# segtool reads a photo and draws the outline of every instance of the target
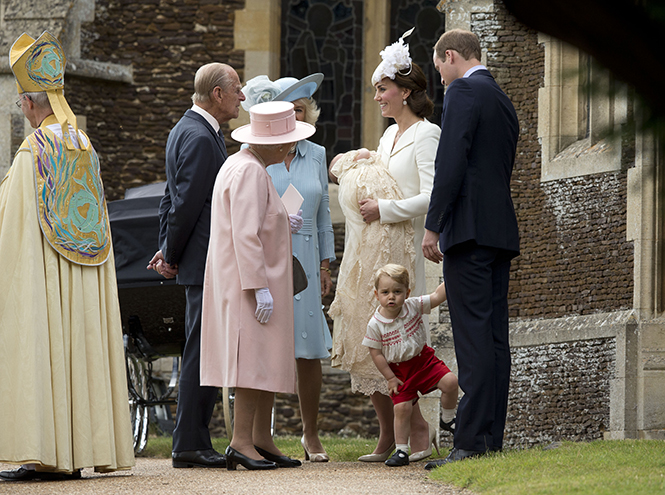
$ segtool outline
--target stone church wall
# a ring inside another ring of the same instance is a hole
[[[81,58],[133,65],[134,84],[92,81],[73,77],[67,79],[67,98],[75,113],[86,116],[88,133],[99,155],[108,200],[121,199],[126,188],[164,180],[164,154],[168,133],[191,105],[194,74],[200,66],[210,62],[229,63],[242,75],[244,52],[234,50],[233,32],[234,12],[244,8],[244,0],[217,1],[211,0],[147,0],[139,2],[120,0],[95,0],[95,21],[82,25]],[[230,153],[236,151],[238,146],[228,135],[228,124],[225,128]]]
[[[509,298],[511,319],[523,330],[532,321],[555,319],[573,324],[577,316],[631,309],[633,293],[633,245],[626,240],[627,171],[622,171],[540,183],[540,144],[538,140],[538,89],[544,82],[544,55],[536,33],[518,24],[497,1],[492,12],[471,14],[471,27],[487,50],[487,65],[516,106],[521,127],[512,187],[522,240],[522,254],[513,263]],[[67,97],[74,111],[86,117],[87,131],[100,156],[108,200],[121,199],[126,188],[164,179],[164,149],[168,133],[189,106],[195,69],[212,60],[231,64],[243,77],[244,53],[234,50],[233,31],[234,11],[244,8],[245,0],[147,0],[140,2],[96,0],[94,21],[82,24],[81,58],[133,66],[134,83],[102,82],[76,77],[67,78]],[[609,384],[616,371],[614,357],[617,344],[612,336],[555,342],[540,342],[513,347],[513,368],[506,443],[512,446],[526,446],[559,439],[589,440],[600,438],[609,423]],[[330,433],[348,432],[368,437],[377,434],[377,423],[367,397],[350,395],[347,375],[326,370],[321,402],[321,430]],[[278,433],[300,434],[296,396],[279,396],[277,406]],[[450,327],[444,311],[439,328],[434,331],[434,345],[449,348]],[[338,250],[341,254],[343,226],[337,226]],[[224,430],[219,417],[212,426],[219,435]],[[238,147],[227,135],[229,151],[234,152]]]
[[[530,321],[539,321],[546,327],[548,322],[574,327],[579,316],[613,312],[632,308],[633,245],[626,240],[626,172],[622,171],[541,183],[540,144],[538,138],[538,90],[544,78],[544,54],[535,32],[524,28],[511,17],[500,3],[495,3],[494,12],[471,14],[471,29],[480,36],[483,47],[487,49],[487,66],[514,103],[521,125],[512,188],[522,239],[522,254],[513,263],[509,298],[511,319],[519,334],[530,327]],[[616,372],[616,339],[611,336],[585,336],[559,341],[546,338],[520,345],[520,335],[513,335],[513,366],[505,444],[511,447],[526,447],[558,440],[592,440],[601,438],[609,427],[610,405],[610,383]],[[378,432],[374,413],[367,397],[350,394],[348,375],[324,367],[324,386],[321,399],[320,427],[323,433],[375,436]],[[280,395],[277,399],[277,433],[300,435],[300,424],[297,397]],[[440,352],[451,347],[449,319],[444,309],[434,335],[434,344]],[[343,225],[336,225],[338,257],[343,251]],[[225,431],[219,412],[214,423],[218,435]],[[450,437],[443,435],[443,445],[450,444]],[[151,91],[144,97],[157,98]]]
[[[511,337],[513,361],[506,440],[508,446],[526,446],[563,439],[574,440],[600,439],[609,427],[610,407],[610,381],[615,376],[616,342],[613,337],[590,339],[580,333],[579,340],[517,346],[521,332],[530,327],[530,321],[539,321],[546,327],[549,320],[573,328],[579,315],[611,313],[632,308],[633,293],[633,244],[626,240],[627,175],[625,171],[540,183],[540,144],[538,138],[538,89],[544,82],[544,54],[536,33],[518,24],[499,2],[495,2],[493,13],[472,14],[471,29],[480,36],[483,47],[487,48],[487,65],[515,106],[520,123],[520,137],[512,183],[512,190],[521,236],[521,255],[513,261],[509,298],[511,320],[515,323]]]

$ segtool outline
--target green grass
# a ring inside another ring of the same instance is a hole
[[[546,450],[535,448],[527,450],[515,450],[446,465],[431,472],[430,478],[441,483],[468,489],[477,494],[543,495],[547,494],[558,495],[576,494],[585,495],[621,494],[640,495],[665,494],[665,441],[626,440],[583,443],[564,442],[559,448]],[[376,439],[343,438],[323,435],[322,440],[332,462],[356,461],[359,456],[371,452],[376,444]],[[170,458],[171,437],[151,437],[142,456]],[[304,458],[299,436],[275,436],[275,443],[285,454],[300,459]],[[213,439],[213,447],[220,452],[224,451],[229,442],[226,438]]]
[[[430,479],[466,488],[480,494],[538,495],[543,494],[591,494],[595,495],[610,494],[665,494],[665,442],[659,441],[599,441],[588,443],[564,442],[558,449],[544,450],[540,448],[511,451],[443,466],[431,472]]]

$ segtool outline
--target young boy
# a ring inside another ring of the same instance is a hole
[[[409,465],[408,450],[408,441],[410,434],[410,422],[413,406],[418,399],[418,392],[425,394],[437,388],[441,391],[442,416],[440,422],[442,428],[453,431],[454,415],[458,397],[458,383],[456,377],[443,362],[435,356],[434,351],[427,343],[427,331],[422,320],[422,314],[431,312],[431,308],[436,307],[446,300],[445,286],[441,284],[433,294],[409,298],[409,272],[402,265],[387,264],[375,273],[375,295],[380,305],[368,324],[366,334],[362,344],[368,347],[374,363],[386,379],[394,406],[394,422],[396,450],[392,457],[384,463],[390,467]]]

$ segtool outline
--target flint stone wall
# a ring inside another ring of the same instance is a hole
[[[526,29],[512,18],[498,1],[491,13],[472,13],[471,26],[487,50],[487,65],[516,107],[521,127],[512,188],[522,239],[522,254],[513,263],[509,298],[511,319],[538,321],[546,317],[574,325],[577,316],[630,309],[633,289],[633,245],[625,240],[626,212],[626,171],[556,181],[544,185],[540,183],[540,145],[538,141],[538,87],[543,84],[544,56],[535,31]],[[97,0],[94,21],[82,24],[81,58],[133,66],[134,83],[100,82],[78,77],[67,77],[67,97],[75,113],[86,116],[88,133],[100,156],[108,200],[121,198],[126,188],[164,179],[164,148],[168,133],[189,106],[195,69],[212,60],[229,63],[242,74],[244,54],[233,49],[234,11],[244,8],[245,1],[188,0],[129,2],[121,0]],[[537,343],[513,349],[513,370],[506,441],[509,445],[527,445],[551,439],[596,439],[607,426],[609,414],[608,383],[615,367],[612,357],[616,344],[612,337],[576,341]],[[333,433],[344,431],[369,437],[376,434],[376,421],[367,397],[350,395],[347,375],[331,372],[325,373],[321,420],[321,431]],[[300,434],[296,396],[279,397],[278,404],[277,432]],[[440,350],[450,349],[450,329],[444,314],[441,326],[433,331]],[[213,426],[218,435],[223,427],[217,420]],[[337,244],[344,245],[338,225]],[[231,154],[237,145],[227,138]]]
[[[168,133],[190,106],[195,72],[202,65],[212,62],[227,63],[237,70],[242,80],[245,53],[234,49],[233,31],[235,11],[245,9],[245,0],[173,0],[146,0],[139,2],[120,0],[96,0],[94,21],[81,25],[81,57],[90,60],[133,65],[133,84],[89,80],[84,78],[68,77],[66,81],[68,101],[75,113],[86,116],[88,133],[99,155],[106,194],[109,200],[122,199],[125,189],[165,179],[164,163],[165,147]],[[222,127],[225,132],[229,153],[237,151],[239,144],[230,139],[228,123]]]

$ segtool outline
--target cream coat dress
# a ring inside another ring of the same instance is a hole
[[[134,466],[134,460],[121,322],[114,263],[112,251],[106,262],[98,266],[84,266],[70,262],[53,249],[42,233],[38,220],[33,159],[29,146],[24,141],[0,187],[0,270],[3,286],[0,295],[0,461],[15,463],[36,463],[47,470],[70,472],[78,468],[93,467],[102,473]],[[61,137],[57,123],[48,127]],[[42,126],[55,123],[55,119],[47,118]]]
[[[409,267],[411,273],[415,273],[411,295],[424,295],[426,291],[425,262],[421,247],[424,234],[424,224],[429,204],[434,174],[434,163],[441,131],[439,127],[425,119],[411,125],[392,147],[398,130],[397,124],[388,127],[381,138],[377,152],[401,192],[400,196],[377,195],[380,214],[380,225],[385,228],[408,222],[413,228],[413,248],[410,253],[415,252],[415,264],[413,270],[403,259],[406,251],[392,248],[384,258],[386,243],[379,243],[382,249],[374,250],[373,255],[381,263],[396,263]],[[352,391],[370,395],[376,391],[388,395],[387,383],[374,365],[367,348],[361,345],[367,323],[371,317],[377,304],[373,295],[373,286],[370,282],[371,301],[365,299],[366,295],[358,294],[347,297],[347,303],[331,307],[330,314],[335,320],[333,339],[332,365],[350,371]],[[360,213],[353,213],[358,206],[344,210],[343,188],[340,181],[339,200],[346,216],[347,238],[352,236],[354,220]],[[352,265],[358,262],[358,255],[346,240],[342,264]],[[423,315],[423,321],[427,330],[427,342],[430,343],[428,315]],[[342,294],[355,289],[342,288]],[[336,295],[340,294],[339,277]]]
[[[391,125],[384,133],[380,141],[377,151],[399,186],[405,199],[400,200],[378,199],[381,223],[395,223],[411,219],[414,230],[414,247],[416,255],[415,268],[415,287],[411,296],[426,295],[425,262],[421,246],[424,235],[424,225],[433,184],[434,172],[434,163],[441,131],[439,127],[425,119],[410,126],[400,138],[393,148],[393,143],[398,130],[397,124]]]
[[[244,149],[228,158],[217,177],[213,191],[211,231],[204,282],[201,337],[201,386],[237,387],[284,393],[296,393],[295,354],[293,332],[293,293],[291,236],[288,214],[265,168],[249,150]],[[256,302],[254,289],[268,287],[273,298],[273,312],[268,322],[263,325],[255,318]]]

